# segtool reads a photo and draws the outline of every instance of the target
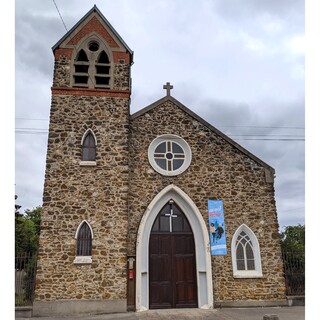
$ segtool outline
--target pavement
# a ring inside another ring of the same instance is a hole
[[[47,317],[15,318],[15,320],[76,320],[165,320],[222,320],[263,320],[265,315],[277,315],[279,320],[305,320],[305,306],[292,306],[290,307],[269,307],[247,308],[226,308],[209,310],[195,309],[177,309],[155,310],[151,310],[140,312],[132,312],[112,314],[88,315],[79,315],[63,316]],[[276,319],[271,317],[270,319]]]

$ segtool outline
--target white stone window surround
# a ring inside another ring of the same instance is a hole
[[[94,138],[95,143],[95,147],[97,147],[97,139],[92,129],[90,128],[88,128],[83,135],[81,141],[81,145],[83,148],[84,141],[88,133],[91,133]],[[79,166],[95,166],[97,165],[96,161],[87,161],[81,160],[79,164],[81,165]]]
[[[73,63],[71,67],[70,74],[70,85],[73,87],[96,88],[102,88],[113,89],[114,78],[113,80],[114,69],[113,56],[111,51],[105,43],[105,40],[100,37],[97,33],[93,32],[85,38],[81,43],[74,47],[73,54],[71,60]],[[103,85],[96,83],[96,76],[101,76],[101,74],[98,74],[96,67],[100,65],[97,61],[102,51],[104,51],[107,55],[110,63],[106,64],[110,67],[109,73],[104,76],[109,77],[109,81],[108,85],[103,84]],[[83,73],[84,76],[88,76],[88,80],[87,84],[75,83],[74,77],[77,75],[81,76],[82,74],[75,71],[75,65],[82,64],[81,62],[77,62],[76,59],[78,55],[81,50],[85,52],[89,61],[83,65],[88,65],[88,72]],[[94,42],[98,43],[99,47],[98,51],[93,51],[89,50],[89,44]]]
[[[184,172],[191,165],[192,155],[190,147],[187,142],[178,135],[169,134],[165,134],[157,137],[150,143],[148,150],[148,158],[149,162],[153,169],[162,175],[167,176],[175,176],[180,174]],[[175,153],[174,150],[168,150],[168,146],[162,153],[163,154],[162,159],[168,163],[176,160],[179,161],[183,160],[183,163],[176,169],[174,169],[173,164],[170,170],[162,168],[156,161],[156,150],[160,145],[164,143],[164,142],[168,142],[172,145],[176,145],[184,151],[182,153],[180,152]]]
[[[259,278],[263,277],[261,263],[260,249],[258,240],[255,235],[253,231],[245,224],[242,224],[236,231],[233,236],[231,246],[232,259],[233,275],[234,278]],[[253,246],[253,250],[255,266],[255,270],[238,270],[237,268],[236,251],[237,239],[241,232],[245,232],[248,236],[250,239]]]
[[[92,256],[76,256],[73,262],[75,264],[91,264],[92,262]],[[90,230],[91,234],[91,238],[93,241],[93,232],[92,228],[90,224],[87,220],[83,220],[78,226],[77,230],[76,231],[75,236],[76,242],[78,238],[78,234],[80,230],[82,225],[85,223],[87,224]]]

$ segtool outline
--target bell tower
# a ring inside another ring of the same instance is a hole
[[[128,149],[129,115],[131,88],[130,70],[133,63],[133,53],[120,36],[95,5],[80,21],[53,46],[54,62],[54,70],[46,167],[36,288],[36,294],[33,312],[36,317],[52,314],[91,312],[117,312],[126,311],[127,287],[127,234],[128,222],[127,218],[128,198]]]

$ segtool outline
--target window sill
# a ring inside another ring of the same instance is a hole
[[[234,278],[262,278],[263,276],[263,274],[261,272],[257,271],[235,271],[233,275]]]
[[[76,256],[74,262],[73,260],[74,264],[91,264],[92,262],[92,257],[90,256]]]
[[[80,161],[80,166],[96,166],[96,161]]]

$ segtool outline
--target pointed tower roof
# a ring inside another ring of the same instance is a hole
[[[77,30],[81,25],[86,23],[86,21],[89,21],[91,16],[95,14],[97,14],[101,20],[105,25],[104,27],[107,29],[109,35],[127,51],[130,55],[130,64],[133,64],[133,52],[118,33],[104,16],[95,4],[92,9],[88,11],[86,15],[81,19],[52,47],[53,52],[54,51],[59,48],[61,44],[62,44],[73,37],[77,34]]]

